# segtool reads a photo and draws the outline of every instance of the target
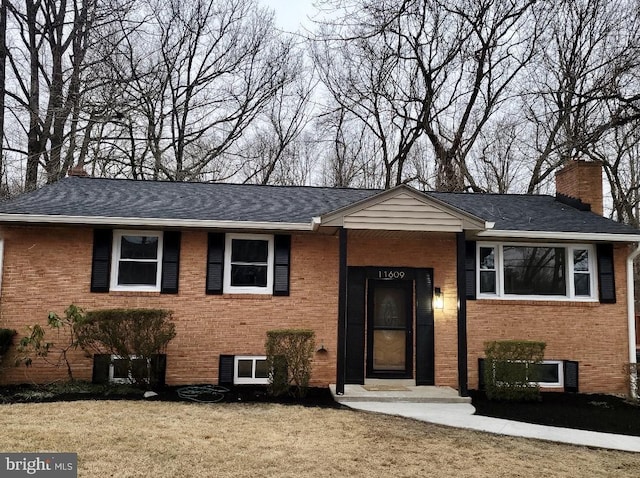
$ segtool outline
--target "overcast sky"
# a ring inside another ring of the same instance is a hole
[[[310,24],[308,17],[314,14],[313,0],[258,0],[263,4],[270,7],[275,10],[276,14],[275,22],[278,27],[286,31],[296,31],[299,27],[301,23],[306,22],[306,26]]]

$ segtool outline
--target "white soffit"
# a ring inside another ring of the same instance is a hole
[[[461,232],[466,229],[482,230],[489,226],[484,221],[456,210],[406,186],[399,186],[351,206],[326,215],[321,218],[321,226],[343,227],[347,229],[412,231],[435,232]]]

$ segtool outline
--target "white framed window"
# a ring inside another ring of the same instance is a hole
[[[253,234],[227,234],[225,238],[225,255],[224,270],[223,293],[231,293],[273,294],[274,242],[273,235]]]
[[[522,368],[530,385],[536,385],[546,388],[564,388],[564,362],[557,360],[544,360],[537,364],[533,364],[526,362],[510,362],[509,364],[515,367]],[[493,373],[496,383],[501,383],[501,377],[496,375],[496,371],[494,366]]]
[[[234,383],[239,385],[246,384],[265,385],[269,383],[269,374],[266,356],[234,356]]]
[[[150,360],[136,356],[124,357],[117,355],[112,355],[109,367],[109,381],[112,383],[135,383],[135,377],[143,377],[148,382],[150,378],[151,365]]]
[[[161,274],[163,243],[163,233],[156,231],[142,231],[116,230],[113,234],[112,260],[110,289],[117,291],[148,291],[153,292],[160,291],[161,285]]]
[[[477,245],[477,262],[476,273],[478,298],[553,300],[577,300],[592,301],[596,300],[595,249],[590,245],[523,243],[479,243]]]

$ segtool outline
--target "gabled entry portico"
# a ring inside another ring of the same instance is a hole
[[[454,298],[460,296],[459,289],[465,282],[458,280],[458,263],[464,265],[464,255],[457,257],[456,245],[466,230],[485,230],[489,225],[477,218],[403,185],[317,219],[318,227],[328,233],[337,232],[340,239],[340,263],[336,392],[343,393],[345,384],[364,384],[366,379],[412,379],[416,385],[453,385],[456,375],[464,368],[450,361],[466,361],[466,341],[456,333],[466,328],[456,326],[456,312],[450,309]],[[433,305],[434,284],[440,289],[445,281],[449,299],[449,309],[439,313],[443,338],[438,338]],[[466,370],[461,380],[459,390],[466,391]],[[439,339],[445,345],[440,347],[440,356],[435,356]],[[438,376],[438,359],[442,367]],[[437,376],[444,377],[438,383]]]

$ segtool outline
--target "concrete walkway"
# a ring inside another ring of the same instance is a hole
[[[540,425],[475,415],[475,408],[469,403],[457,403],[453,402],[443,403],[435,401],[405,401],[400,398],[391,399],[390,392],[386,398],[383,392],[375,392],[379,395],[383,394],[381,400],[375,400],[373,395],[358,401],[358,395],[366,395],[356,389],[346,390],[345,395],[336,396],[334,387],[330,387],[335,399],[344,405],[354,409],[400,416],[437,424],[510,436],[530,438],[577,445],[633,452],[640,452],[640,437],[622,435]],[[438,390],[438,394],[450,397],[454,389]]]

